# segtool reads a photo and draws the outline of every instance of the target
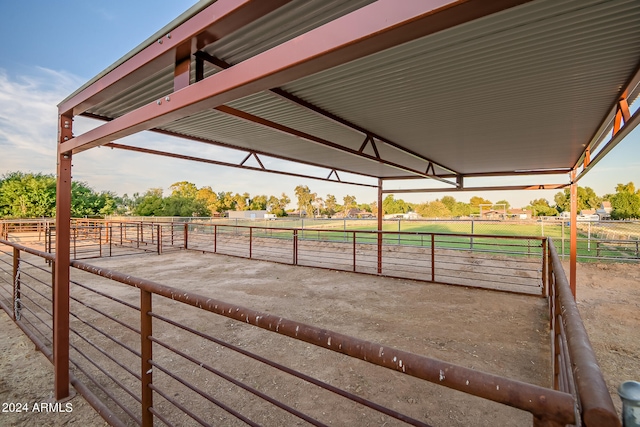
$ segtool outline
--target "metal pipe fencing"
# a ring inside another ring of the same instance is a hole
[[[546,238],[530,237],[426,233],[412,232],[342,231],[327,229],[295,229],[209,224],[186,224],[188,239],[187,249],[295,265],[356,272],[366,274],[483,288],[538,295],[545,295],[544,255]],[[382,250],[378,253],[378,236],[380,236]]]
[[[576,401],[571,394],[521,382],[440,361],[255,310],[74,260],[72,270],[69,340],[72,377],[81,393],[88,389],[93,403],[110,424],[151,426],[155,422],[172,425],[223,423],[238,420],[251,425],[260,425],[270,418],[264,418],[265,410],[279,412],[279,419],[301,420],[314,425],[336,424],[355,411],[370,414],[378,422],[400,422],[411,425],[427,426],[425,422],[394,409],[390,402],[376,402],[278,361],[277,352],[305,351],[297,343],[322,349],[323,354],[313,363],[348,366],[375,365],[400,382],[405,376],[440,385],[530,412],[535,426],[562,426],[576,422]],[[3,267],[0,271],[0,300],[7,313],[14,314],[16,292],[7,295],[8,284],[19,284],[22,291],[20,309],[24,316],[16,322],[26,330],[41,334],[46,352],[51,341],[46,318],[27,323],[26,316],[40,309],[22,294],[43,285],[41,308],[48,310],[51,274],[50,269],[30,260],[36,256],[48,260],[52,255],[2,240],[3,249],[0,255]],[[260,347],[252,348],[233,338],[234,334],[219,334],[213,324],[236,328],[243,333],[264,333]],[[301,393],[323,396],[306,405],[296,404],[291,400]],[[259,379],[242,375],[248,363],[263,366]],[[199,343],[195,348],[184,348],[185,334],[196,337]],[[195,310],[197,322],[187,321],[186,310]],[[594,366],[576,361],[580,370],[593,370]],[[557,280],[555,286],[567,286],[566,281]],[[324,414],[318,407],[332,409]],[[553,270],[554,277],[562,273],[558,270]],[[574,330],[567,329],[570,340]],[[34,268],[36,273],[23,273]],[[181,331],[172,334],[169,329]]]

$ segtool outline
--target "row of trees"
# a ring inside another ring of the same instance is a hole
[[[216,192],[209,186],[199,188],[193,183],[182,181],[173,184],[170,188],[171,193],[165,197],[161,188],[152,188],[142,194],[136,193],[131,197],[126,194],[121,197],[112,192],[96,192],[83,182],[72,182],[72,215],[76,217],[109,215],[113,214],[147,216],[212,216],[234,210],[267,210],[280,217],[287,215],[287,206],[293,201],[284,193],[279,196],[258,195],[251,197],[249,193]],[[12,172],[0,177],[0,218],[30,218],[55,216],[56,178],[52,175]],[[457,201],[454,197],[446,196],[436,200],[417,204],[409,203],[390,194],[381,201],[383,214],[415,212],[426,218],[466,217],[479,213],[482,205],[500,205],[510,209],[509,201],[504,200],[495,202],[476,196],[471,197],[468,203]],[[321,198],[307,186],[297,185],[294,190],[298,215],[311,217],[320,216],[332,217],[339,213],[346,216],[353,210],[377,214],[377,203],[358,203],[354,195],[345,195],[340,205],[335,195],[329,194]],[[611,216],[616,219],[640,218],[640,191],[631,183],[617,185],[615,193],[600,197],[589,187],[578,187],[578,210],[597,209],[604,200],[610,202],[613,209]],[[526,208],[535,216],[551,216],[570,210],[570,193],[568,188],[554,196],[554,206],[546,199],[533,199]]]
[[[56,178],[52,175],[37,174],[17,172],[11,172],[0,178],[0,217],[7,218],[24,218],[51,217],[55,216],[56,196]],[[119,200],[115,193],[109,192],[98,193],[91,189],[85,182],[72,182],[72,201],[71,212],[74,217],[97,216],[102,216],[114,213]]]

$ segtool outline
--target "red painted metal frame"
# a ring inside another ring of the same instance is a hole
[[[113,148],[137,152],[162,156],[198,162],[211,164],[242,169],[261,172],[267,172],[277,174],[318,180],[360,186],[371,187],[375,188],[375,185],[353,182],[328,179],[301,174],[268,169],[249,166],[245,166],[241,164],[234,164],[215,160],[200,158],[192,156],[183,155],[162,151],[113,143],[110,143],[105,146]],[[249,157],[256,153],[251,153],[247,156]]]
[[[638,124],[637,115],[630,116],[628,110],[627,99],[632,95],[631,90],[640,84],[640,63],[637,64],[635,72],[630,77],[627,82],[623,85],[591,139],[585,145],[585,149],[576,162],[574,168],[578,168],[583,163],[585,163],[584,168],[578,179],[582,176],[631,131]],[[613,133],[612,138],[598,154],[597,157],[587,162],[584,161],[589,155],[595,151],[597,147],[611,130]],[[624,127],[620,128],[620,118],[624,118]],[[622,135],[618,135],[622,129],[626,132]]]
[[[367,142],[376,139],[400,151],[413,157],[436,165],[441,169],[451,172],[455,176],[459,174],[450,168],[433,161],[433,160],[390,140],[353,123],[300,98],[288,92],[281,88],[273,88],[268,91],[280,98],[306,110],[311,112],[351,130],[364,134],[366,138],[359,152],[362,152]],[[219,70],[229,69],[232,65],[203,51],[199,51],[194,54],[199,60],[208,62]],[[434,170],[433,175],[436,175]]]
[[[69,397],[69,288],[70,242],[71,238],[70,231],[71,209],[71,174],[72,164],[71,154],[60,152],[60,145],[72,137],[72,116],[62,114],[59,118],[59,130],[56,199],[56,233],[57,238],[55,260],[55,279],[53,287],[54,302],[53,307],[53,344],[54,382],[54,396],[57,401]]]
[[[401,9],[395,0],[380,0],[260,54],[202,80],[174,93],[162,100],[148,104],[73,139],[62,145],[62,152],[80,152],[141,131],[151,129],[209,108],[213,108],[248,95],[282,85],[286,83],[433,33],[483,17],[526,2],[526,0],[498,0],[490,2],[479,0],[452,2],[444,0],[405,0]],[[177,37],[176,43],[184,41],[184,37]]]
[[[431,178],[455,186],[455,183],[443,179],[433,175],[428,175],[427,173],[414,169],[380,158],[380,155],[372,156],[360,151],[351,149],[330,141],[271,121],[240,110],[225,105],[214,108],[216,111],[274,130],[327,147],[369,160],[421,176],[425,178]]]
[[[377,178],[377,176],[370,174],[356,173],[343,169],[307,161],[303,161],[290,157],[269,153],[261,150],[241,148],[227,143],[191,136],[176,133],[160,129],[151,129],[150,132],[158,133],[164,135],[170,136],[221,147],[228,149],[246,152],[252,154],[261,155],[278,159],[307,165],[320,168],[329,169],[336,174],[336,182],[342,182],[337,176],[337,171],[345,172],[372,178]],[[105,121],[111,121],[112,119],[107,118],[88,113],[83,113],[82,116]],[[113,143],[108,143],[104,145],[116,148],[121,148],[126,149],[127,145],[120,145]],[[316,179],[316,177],[300,174],[301,177]],[[192,160],[198,161],[195,157]],[[270,170],[269,172],[278,173]],[[331,175],[326,179],[329,180]],[[231,163],[227,165],[233,166]]]
[[[576,297],[577,267],[577,191],[576,172],[575,170],[571,172],[570,201],[571,210],[570,217],[570,288],[575,300]]]
[[[413,193],[436,193],[441,192],[464,191],[481,191],[504,190],[533,190],[556,189],[566,188],[569,184],[540,184],[536,185],[522,185],[500,186],[472,187],[444,188],[402,189],[396,189],[384,190],[383,193],[388,194]]]
[[[107,98],[117,95],[142,79],[170,66],[174,66],[179,55],[178,50],[184,48],[185,42],[190,48],[190,53],[229,34],[289,2],[291,0],[218,0],[173,30],[164,37],[153,43],[81,91],[59,105],[59,112],[78,115]]]

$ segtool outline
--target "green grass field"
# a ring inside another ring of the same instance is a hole
[[[383,238],[385,244],[398,244],[430,247],[430,236],[422,234],[398,234],[394,232],[413,233],[425,233],[533,237],[548,237],[553,239],[559,255],[569,256],[570,227],[560,221],[523,222],[515,221],[410,221],[388,220],[383,222],[383,231],[388,232]],[[304,229],[299,232],[299,238],[341,242],[353,242],[353,236],[349,231],[375,231],[377,227],[377,220],[364,220],[308,219],[292,218],[273,221],[239,221],[238,225],[275,228],[291,228]],[[582,261],[607,258],[618,259],[637,259],[639,255],[638,240],[633,240],[639,228],[637,223],[625,223],[609,225],[610,229],[615,227],[617,242],[604,242],[600,240],[606,238],[595,233],[599,228],[592,224],[591,240],[588,235],[588,223],[579,223],[578,236],[578,257]],[[436,240],[436,247],[495,251],[501,253],[539,253],[539,241],[535,239],[523,240],[473,238],[473,245],[470,237],[440,236]],[[365,234],[358,234],[357,243],[374,243],[378,240],[374,234]],[[225,222],[229,225],[235,225],[235,222]]]

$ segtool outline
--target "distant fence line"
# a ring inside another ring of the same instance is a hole
[[[491,220],[469,219],[383,219],[383,231],[434,233],[477,234],[504,236],[518,236],[549,237],[554,239],[561,259],[570,254],[570,230],[569,223],[566,219],[551,217],[535,220]],[[577,255],[580,261],[598,260],[629,261],[640,260],[640,221],[578,221]],[[129,222],[225,225],[275,228],[326,229],[348,231],[377,231],[377,219],[341,219],[285,217],[276,219],[240,219],[197,217],[107,217],[104,222]],[[0,237],[7,239],[9,233],[31,233],[31,238],[40,241],[45,240],[44,235],[48,229],[54,227],[54,219],[33,219],[31,220],[0,220]],[[79,218],[71,220],[75,226],[97,220]]]
[[[500,220],[490,220],[470,218],[454,219],[384,219],[382,231],[471,234],[488,234],[492,235],[548,237],[553,238],[556,243],[560,257],[564,259],[570,252],[570,223],[566,218],[554,217],[541,217],[537,219],[522,220],[518,219]],[[603,220],[605,221],[578,221],[577,253],[580,260],[640,260],[640,221]],[[322,228],[348,230],[368,230],[373,231],[377,229],[377,219],[342,218],[338,219],[323,218],[288,217],[273,219],[241,219],[190,217],[108,217],[107,220],[120,221],[119,220],[194,223],[258,226],[274,228]]]

